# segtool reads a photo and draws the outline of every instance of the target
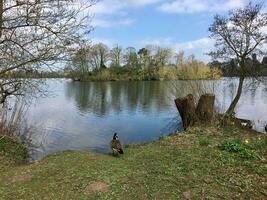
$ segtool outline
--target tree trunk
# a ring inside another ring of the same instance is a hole
[[[226,110],[226,114],[231,115],[234,113],[236,106],[241,96],[243,87],[244,80],[244,76],[240,76],[239,80],[239,84],[238,88],[237,93],[234,99],[231,103],[227,111]]]
[[[238,89],[235,97],[231,103],[227,111],[226,112],[227,115],[233,115],[234,112],[238,102],[240,98],[242,93],[243,85],[245,77],[245,57],[242,57],[240,63],[240,73]]]
[[[205,94],[200,97],[196,110],[196,114],[199,120],[207,122],[211,122],[214,114],[214,113],[215,95],[211,94]]]
[[[190,94],[183,98],[179,98],[175,100],[175,103],[178,110],[182,119],[184,131],[185,130],[190,126],[193,125],[196,117],[195,116],[195,102],[194,98],[192,94]]]

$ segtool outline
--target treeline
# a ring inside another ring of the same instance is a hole
[[[1,76],[0,77],[1,78],[16,78],[16,79],[31,78],[65,78],[66,76],[66,75],[63,70],[46,71],[30,70],[24,71],[26,70],[18,70],[16,71],[10,72],[5,74]]]
[[[133,47],[129,47],[124,49],[118,45],[110,49],[107,45],[100,43],[92,46],[86,45],[78,49],[71,59],[71,60],[66,66],[64,70],[65,75],[71,78],[83,80],[94,80],[98,81],[105,80],[167,80],[190,79],[216,79],[221,77],[221,71],[216,68],[212,68],[200,61],[196,59],[194,55],[186,57],[185,56],[183,51],[176,53],[171,49],[153,45],[147,46],[138,50]]]
[[[252,76],[267,76],[267,58],[266,56],[261,59],[262,60],[258,59],[256,54],[253,54],[253,55],[245,60],[245,64],[244,69],[245,76],[251,77]],[[224,62],[214,61],[208,64],[211,68],[214,68],[222,70],[223,76],[239,76],[240,72],[240,66],[238,65],[238,61],[235,59],[231,59],[231,60]]]

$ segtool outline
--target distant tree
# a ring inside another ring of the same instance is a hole
[[[138,60],[136,50],[134,47],[130,47],[126,48],[124,55],[124,61],[127,68],[133,69],[138,67]]]
[[[138,52],[139,59],[139,63],[140,65],[143,69],[147,67],[150,55],[150,53],[148,49],[146,48],[141,48]]]
[[[71,60],[70,69],[71,67],[70,72],[72,76],[82,78],[82,77],[86,77],[89,73],[91,71],[94,69],[94,64],[93,66],[91,51],[92,51],[91,47],[87,44],[83,44],[76,52],[72,58]]]
[[[240,69],[239,76],[239,83],[237,92],[234,98],[226,112],[228,115],[232,115],[241,96],[242,92],[243,85],[246,74],[245,65],[248,58],[254,53],[259,54],[263,53],[261,48],[263,44],[267,42],[267,34],[263,30],[267,24],[267,17],[266,13],[262,13],[262,5],[249,3],[246,7],[234,10],[229,12],[229,16],[225,17],[217,15],[214,17],[214,21],[209,30],[211,33],[211,38],[215,39],[216,43],[215,42],[216,51],[210,53],[211,56],[216,59],[220,58],[225,59],[235,59],[237,62]]]
[[[173,55],[172,49],[168,48],[164,48],[157,46],[155,52],[154,57],[153,55],[154,64],[156,67],[160,67],[163,66],[168,65],[169,62]]]
[[[123,54],[122,56],[123,51],[122,47],[121,47],[117,45],[118,46],[113,47],[110,51],[110,57],[111,63],[111,67],[121,67],[121,63],[123,58]]]
[[[106,68],[106,64],[108,60],[109,53],[109,49],[108,46],[102,43],[98,43],[98,44],[93,45],[91,49],[91,58],[93,63],[91,64],[93,65],[95,69],[101,69]]]
[[[175,54],[174,59],[175,57],[175,64],[176,68],[178,68],[182,66],[184,64],[185,60],[184,55],[184,51],[180,50],[182,51],[179,51],[179,52]]]
[[[17,78],[6,78],[12,73],[19,71],[45,70],[44,68],[51,70],[51,65],[58,61],[65,60],[74,46],[80,43],[83,33],[89,33],[91,29],[89,22],[90,14],[85,11],[98,0],[87,0],[86,3],[80,3],[76,1],[66,0],[0,0],[0,88],[0,103],[4,103],[8,96],[17,95],[23,95],[27,89],[33,89],[37,86],[33,80]]]

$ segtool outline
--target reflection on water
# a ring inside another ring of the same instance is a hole
[[[66,98],[69,101],[74,101],[77,107],[81,113],[92,113],[100,117],[103,117],[112,113],[116,114],[125,113],[129,114],[139,112],[146,114],[152,114],[150,113],[158,114],[164,111],[169,107],[170,99],[167,93],[168,89],[164,83],[160,82],[94,82],[90,83],[70,82],[66,82],[65,86]]]
[[[181,123],[174,104],[173,99],[172,82],[151,82],[147,81],[131,82],[90,82],[84,83],[65,80],[48,80],[49,89],[54,95],[44,98],[39,98],[35,104],[29,109],[28,118],[31,123],[38,127],[33,139],[37,143],[42,143],[42,147],[35,153],[34,158],[39,159],[50,153],[65,150],[92,150],[100,152],[105,152],[109,151],[108,144],[114,132],[118,132],[120,137],[124,144],[145,142],[155,140],[160,136],[181,129]],[[248,80],[244,92],[237,110],[237,116],[242,118],[253,119],[257,130],[262,131],[263,125],[267,120],[267,103],[266,78],[265,81],[259,84]],[[213,85],[213,90],[216,94],[217,100],[217,106],[222,110],[226,109],[234,95],[237,87],[238,80],[227,78],[219,81],[207,81],[207,83]],[[183,90],[188,83],[184,81],[179,81],[175,83]],[[177,96],[184,94],[178,92]]]

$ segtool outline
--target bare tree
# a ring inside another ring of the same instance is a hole
[[[148,66],[149,62],[150,52],[147,48],[142,48],[138,51],[137,55],[138,53],[138,57],[139,63],[142,68],[143,69],[144,69]]]
[[[108,46],[102,43],[98,43],[100,44],[94,44],[96,45],[92,46],[91,52],[92,60],[94,64],[95,69],[97,69],[106,68],[106,64],[108,60],[109,53],[109,49]]]
[[[162,66],[168,65],[171,58],[172,58],[173,54],[173,53],[172,49],[168,48],[164,48],[157,46],[156,49],[155,53],[153,57],[154,62],[155,66],[161,67]]]
[[[124,61],[127,67],[131,69],[137,68],[138,64],[138,61],[136,49],[133,47],[129,47],[127,48],[126,49],[124,55]]]
[[[91,46],[87,44],[83,44],[76,52],[72,58],[71,57],[71,62],[67,64],[70,66],[71,70],[71,74],[73,77],[74,78],[81,78],[86,77],[89,73],[89,72],[93,70],[92,64],[91,47]]]
[[[121,47],[117,45],[116,47],[115,45],[115,47],[111,49],[110,54],[111,66],[114,67],[119,67],[121,66],[121,62],[123,57],[122,54],[123,50],[122,47]]]
[[[174,57],[175,59],[175,65],[177,69],[183,65],[185,60],[184,55],[184,51],[182,50],[177,53],[176,52]]]
[[[88,24],[90,17],[89,13],[85,12],[98,0],[89,0],[85,3],[69,0],[0,0],[0,75],[1,79],[0,84],[0,103],[4,103],[9,95],[21,95],[25,93],[24,89],[28,88],[32,88],[36,86],[31,80],[28,80],[12,77],[12,73],[18,71],[26,71],[52,69],[50,66],[56,62],[64,60],[69,55],[68,51],[79,42],[84,33],[89,33],[92,28]]]
[[[243,85],[246,74],[245,65],[246,65],[246,61],[253,53],[259,54],[263,53],[262,50],[262,45],[267,42],[267,34],[263,30],[267,24],[267,14],[262,12],[262,5],[258,4],[254,5],[250,2],[246,7],[234,10],[229,12],[229,16],[225,17],[217,15],[214,17],[214,21],[209,30],[211,33],[211,38],[215,39],[216,43],[215,42],[216,51],[209,54],[215,58],[232,59],[236,59],[240,69],[239,78],[239,84],[237,92],[235,97],[226,112],[228,115],[232,115],[241,96],[242,92]]]

